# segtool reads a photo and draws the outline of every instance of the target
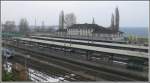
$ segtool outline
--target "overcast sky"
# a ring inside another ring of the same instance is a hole
[[[35,21],[35,17],[37,21],[38,26],[39,24],[40,26],[43,20],[45,23],[45,25],[58,25],[59,19],[58,21],[60,11],[63,10],[65,14],[69,13],[73,13],[76,15],[77,19],[77,23],[92,23],[92,17],[96,18],[95,19],[95,23],[106,27],[110,25],[111,17],[112,13],[116,12],[115,11],[116,6],[117,7],[119,8],[120,18],[120,26],[123,27],[148,27],[149,25],[149,2],[147,1],[2,1],[1,6],[1,19],[3,23],[7,20],[12,20],[16,22],[16,24],[18,24],[21,18],[26,18],[28,21],[30,25],[34,25]]]

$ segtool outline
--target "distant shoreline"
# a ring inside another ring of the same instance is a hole
[[[120,31],[124,32],[125,37],[126,36],[131,35],[144,37],[148,37],[148,27],[136,27],[138,28],[134,27],[122,27],[121,26]]]

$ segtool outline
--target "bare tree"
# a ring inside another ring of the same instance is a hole
[[[28,23],[26,19],[22,19],[20,20],[19,29],[20,33],[24,34],[25,35],[26,35],[30,32]]]
[[[45,27],[45,24],[43,20],[42,22],[40,31],[43,32],[47,31],[46,30]]]
[[[74,13],[68,13],[70,14],[66,14],[65,17],[65,24],[67,28],[74,24],[76,24],[76,15],[75,17]]]
[[[4,25],[3,23],[3,27],[2,31],[5,32],[16,32],[16,26],[14,21],[6,21]]]

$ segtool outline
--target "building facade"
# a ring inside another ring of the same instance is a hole
[[[67,29],[67,35],[76,36],[88,37],[92,38],[92,37],[96,38],[100,38],[106,40],[118,40],[122,39],[123,35],[123,32],[119,31],[115,31],[110,29],[112,28],[107,28],[100,26],[96,24],[89,24],[85,23],[87,24],[75,24],[68,28]]]
[[[119,31],[119,12],[118,8],[116,8],[115,13],[116,14],[112,14],[110,27],[106,27],[100,26],[96,24],[95,25],[95,21],[93,17],[92,24],[84,23],[86,24],[73,24],[72,26],[68,27],[65,29],[60,27],[58,31],[57,30],[57,34],[62,35],[74,36],[83,37],[97,38],[107,40],[122,40],[123,38],[123,32]]]

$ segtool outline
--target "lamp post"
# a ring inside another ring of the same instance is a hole
[[[89,44],[89,40],[90,40],[88,31],[87,33],[88,39],[87,37],[88,41],[88,46]]]
[[[91,41],[93,44],[93,32],[92,35],[92,41]]]
[[[70,48],[71,46],[71,33],[70,35]]]
[[[64,33],[64,47],[65,57],[66,55],[66,46],[65,48],[66,44],[65,40],[66,34],[67,33]]]
[[[71,33],[70,35],[70,57],[71,55]]]

